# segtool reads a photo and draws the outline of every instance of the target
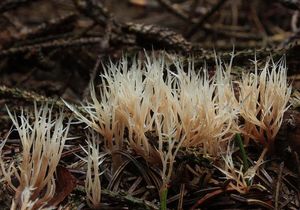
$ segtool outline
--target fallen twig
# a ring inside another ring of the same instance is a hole
[[[70,39],[59,39],[47,42],[40,43],[31,45],[27,45],[18,47],[13,47],[6,50],[4,50],[0,51],[0,57],[3,56],[7,56],[15,54],[22,53],[30,51],[33,51],[41,49],[49,49],[63,47],[77,46],[91,44],[98,43],[103,39],[100,37],[84,37],[86,38]]]
[[[159,208],[159,207],[152,203],[148,201],[137,198],[134,197],[124,192],[115,192],[105,189],[101,189],[101,193],[103,197],[107,197],[110,199],[117,201],[121,203],[125,203],[129,206],[134,207],[134,209],[141,210],[158,210]],[[76,191],[80,194],[84,194],[86,193],[79,188],[74,191]]]
[[[283,170],[284,166],[284,162],[281,162],[279,169],[278,179],[277,181],[275,195],[275,210],[278,210],[279,208],[279,196],[281,187],[282,175]]]
[[[37,1],[35,0],[4,0],[0,5],[0,13],[2,13],[16,8],[30,2]]]
[[[90,0],[72,0],[80,12],[89,17],[93,20],[98,24],[104,27],[108,24],[112,24],[112,31],[123,36],[124,33],[131,34],[135,35],[137,44],[145,48],[156,48],[168,50],[177,50],[187,52],[191,50],[191,44],[184,39],[181,35],[173,31],[156,26],[152,25],[148,25],[131,23],[120,23],[116,21],[113,17],[103,5],[99,3],[95,3]]]
[[[209,18],[217,11],[221,8],[221,6],[228,0],[220,0],[216,5],[212,7],[210,11],[203,17],[202,18],[201,20],[192,26],[190,30],[186,33],[185,38],[191,38],[202,26],[208,19]]]
[[[52,103],[58,107],[63,107],[65,106],[63,102],[62,102],[58,99],[50,98],[43,96],[31,91],[27,91],[16,88],[10,88],[6,86],[2,85],[1,87],[0,85],[0,99],[3,98],[7,100],[10,99],[19,100],[29,102]]]
[[[191,22],[190,18],[186,13],[176,6],[172,5],[172,3],[168,0],[156,0],[171,13],[183,20],[189,22]]]

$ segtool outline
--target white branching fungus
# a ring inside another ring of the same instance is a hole
[[[125,131],[128,131],[127,138],[130,148],[143,157],[149,162],[157,162],[159,155],[157,151],[163,151],[164,142],[162,136],[169,125],[175,132],[174,141],[181,142],[181,137],[185,136],[181,144],[186,147],[194,147],[203,148],[204,153],[214,156],[217,155],[221,148],[221,144],[225,143],[225,147],[228,139],[232,136],[231,129],[237,113],[232,111],[231,103],[225,103],[225,97],[219,97],[218,92],[221,94],[225,93],[227,98],[233,95],[232,90],[232,85],[228,75],[224,80],[220,76],[218,81],[223,83],[217,83],[214,78],[209,78],[206,69],[199,70],[196,74],[191,61],[186,74],[182,63],[176,61],[166,64],[163,55],[157,58],[151,58],[147,56],[146,63],[141,63],[134,60],[129,67],[126,59],[123,58],[119,64],[115,65],[111,63],[108,67],[106,67],[102,76],[102,84],[99,97],[96,96],[96,92],[92,86],[91,93],[92,102],[82,106],[89,116],[85,116],[72,106],[67,104],[74,111],[78,118],[94,129],[104,137],[106,148],[111,151],[124,148],[124,143]],[[158,138],[157,148],[154,148],[146,134],[151,132],[156,134]],[[176,66],[176,74],[169,69],[170,65]],[[172,123],[175,125],[170,125],[170,119],[169,115],[173,115]],[[223,74],[223,70],[219,69],[219,74]],[[225,90],[221,85],[226,86]]]
[[[4,175],[4,179],[9,185],[16,192],[13,206],[17,209],[39,209],[43,207],[43,209],[54,195],[55,191],[55,183],[54,174],[62,153],[67,136],[69,124],[64,127],[63,122],[64,117],[62,113],[57,114],[54,118],[52,115],[52,108],[49,108],[47,104],[38,109],[35,103],[34,114],[32,124],[30,119],[32,115],[26,113],[22,110],[19,117],[11,113],[8,109],[8,113],[16,129],[19,134],[22,146],[21,163],[17,166],[13,163],[11,163],[8,170],[6,170],[3,162],[1,159],[1,168]],[[11,177],[14,176],[18,179],[19,185],[16,187],[12,182]]]
[[[228,140],[233,136],[233,126],[237,113],[232,105],[226,101],[227,96],[234,97],[232,85],[229,76],[223,76],[224,73],[221,67],[217,68],[217,76],[210,78],[208,77],[206,68],[196,74],[191,63],[186,74],[181,66],[177,65],[178,90],[179,94],[177,105],[178,105],[178,115],[181,121],[180,123],[186,136],[182,146],[189,147],[194,147],[203,148],[204,153],[213,156],[217,156],[227,145]]]
[[[9,169],[6,169],[5,164],[3,160],[1,154],[2,156],[2,150],[5,145],[5,144],[7,140],[8,135],[9,137],[9,133],[6,138],[0,143],[0,168],[1,166],[0,172],[0,176],[1,180],[0,180],[1,182],[5,181],[9,183],[11,185],[12,181],[11,183],[11,176],[14,172],[15,167],[14,169],[13,164],[12,162],[9,167],[7,168]]]
[[[91,135],[87,135],[88,141],[88,148],[87,150],[82,147],[82,148],[88,156],[85,159],[81,158],[83,160],[88,163],[87,164],[87,170],[85,184],[85,188],[88,206],[89,205],[91,208],[98,209],[100,208],[101,198],[101,180],[100,178],[101,174],[100,170],[100,166],[104,160],[105,153],[100,153],[99,149],[99,145],[97,141],[98,140],[99,140],[98,136],[92,132]]]
[[[283,120],[283,116],[288,107],[288,103],[291,93],[291,87],[287,81],[287,68],[283,59],[276,63],[271,60],[268,61],[259,75],[258,73],[257,60],[254,61],[255,68],[255,72],[250,74],[245,74],[240,84],[240,94],[239,98],[241,105],[240,115],[241,115],[245,122],[241,130],[246,137],[246,142],[250,139],[260,142],[263,145],[268,148],[272,148],[273,146],[274,140],[279,130]]]
[[[30,188],[25,187],[25,188],[21,193],[21,203],[18,208],[17,206],[18,206],[14,200],[13,201],[11,206],[11,210],[17,210],[15,209],[24,210],[31,210],[35,209],[40,210],[53,210],[58,208],[51,206],[46,207],[47,205],[47,203],[41,204],[38,204],[39,201],[38,197],[37,199],[33,201],[31,200],[32,192],[35,190]],[[37,209],[37,203],[39,206]]]
[[[238,166],[234,164],[233,158],[234,146],[229,144],[225,155],[222,155],[223,163],[221,166],[214,166],[225,175],[225,179],[230,181],[228,187],[228,189],[232,189],[237,191],[242,194],[248,192],[253,185],[253,182],[254,178],[258,172],[259,171],[259,167],[263,164],[263,159],[268,149],[264,149],[260,156],[253,166],[250,167],[246,170],[244,170],[244,166],[242,165]],[[260,188],[264,189],[264,187],[259,184],[254,186],[258,187],[256,188]]]
[[[239,132],[244,134],[246,142],[252,139],[260,142],[267,147],[272,143],[280,127],[284,111],[286,111],[291,89],[287,82],[285,62],[276,64],[268,62],[260,74],[258,72],[257,62],[255,60],[255,72],[243,76],[241,81],[232,81],[231,72],[234,55],[227,66],[217,59],[216,74],[210,77],[206,69],[195,70],[192,62],[188,63],[186,70],[183,63],[174,59],[166,62],[162,53],[160,56],[151,58],[147,55],[144,63],[133,60],[131,65],[124,57],[117,65],[111,64],[104,69],[104,73],[101,77],[102,83],[98,97],[93,86],[91,92],[92,102],[82,105],[82,109],[86,111],[87,117],[72,106],[67,104],[74,111],[78,118],[103,136],[106,148],[114,155],[114,150],[129,148],[142,157],[149,163],[159,163],[162,168],[161,174],[163,182],[161,192],[164,198],[166,194],[176,156],[180,147],[195,147],[201,150],[204,154],[215,157],[225,153],[230,141],[235,134]],[[238,179],[236,190],[243,191],[247,186],[244,177],[252,177],[253,173],[249,170],[246,175],[240,170],[235,169],[231,158],[231,154],[227,153],[224,172],[230,178]],[[233,84],[237,84],[236,93]],[[243,121],[237,121],[240,117]],[[117,158],[113,159],[113,164]]]
[[[248,191],[249,187],[247,183],[248,181],[246,175],[243,171],[243,167],[242,165],[238,168],[235,166],[233,161],[232,156],[234,149],[235,148],[231,145],[228,145],[228,147],[225,155],[222,155],[222,158],[224,162],[224,165],[219,167],[215,167],[218,169],[225,175],[227,180],[231,180],[234,181],[229,183],[229,187],[230,187],[241,193],[245,193]]]

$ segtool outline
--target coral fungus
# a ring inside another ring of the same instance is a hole
[[[19,134],[22,145],[21,163],[18,167],[12,162],[8,170],[5,169],[4,163],[1,157],[1,169],[5,180],[16,193],[12,205],[12,209],[31,209],[50,208],[48,204],[55,194],[55,182],[54,175],[62,153],[67,136],[69,125],[65,126],[63,124],[64,117],[62,113],[60,113],[53,118],[51,112],[53,110],[46,105],[38,109],[35,103],[34,118],[32,124],[30,118],[31,116],[28,112],[27,114],[22,110],[21,115],[18,117],[14,115],[8,110],[9,115],[16,129]],[[12,181],[12,175],[18,178],[19,185],[15,186]]]

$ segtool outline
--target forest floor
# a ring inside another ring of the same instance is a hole
[[[284,56],[288,67],[288,79],[293,88],[292,95],[300,88],[300,45],[298,41],[300,33],[299,18],[300,2],[285,0],[267,1],[223,0],[81,0],[1,0],[0,5],[0,136],[3,140],[11,129],[12,123],[6,108],[19,113],[21,109],[33,110],[34,101],[38,104],[54,103],[54,111],[64,109],[68,116],[74,115],[64,104],[61,99],[77,105],[90,98],[90,82],[99,85],[101,81],[99,75],[104,72],[101,63],[116,62],[124,56],[133,57],[144,57],[144,50],[156,53],[163,50],[171,54],[175,54],[185,60],[193,58],[197,68],[206,65],[209,71],[215,71],[215,52],[226,64],[230,59],[234,48],[235,55],[233,71],[238,74],[249,70],[255,55],[262,65],[270,55],[276,60]],[[244,193],[235,191],[227,187],[233,180],[224,180],[224,176],[215,166],[215,160],[206,157],[196,150],[181,150],[178,155],[169,187],[167,205],[169,209],[300,209],[300,156],[300,113],[296,106],[290,107],[285,114],[282,126],[276,138],[277,146],[275,153],[266,157],[264,163],[256,174],[253,185]],[[160,175],[140,157],[129,151],[123,151],[124,163],[114,175],[103,173],[102,178],[102,201],[99,209],[160,209],[159,191]],[[57,172],[58,176],[56,182],[59,190],[56,202],[64,209],[89,209],[85,199],[84,183],[85,177],[84,167],[80,166],[78,156],[83,154],[80,145],[85,145],[85,129],[83,124],[71,125],[70,135],[78,138],[68,142],[68,146],[64,149]],[[8,162],[19,159],[22,148],[17,132],[13,131],[8,138],[2,152],[3,159]],[[16,193],[3,182],[0,191],[0,209],[9,209]],[[245,148],[251,165],[257,160],[263,150],[253,142]],[[237,162],[241,153],[235,152]]]

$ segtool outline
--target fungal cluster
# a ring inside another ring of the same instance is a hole
[[[276,63],[270,58],[262,69],[258,69],[257,61],[255,59],[253,71],[244,74],[238,79],[232,79],[231,73],[233,57],[227,66],[217,59],[215,72],[212,76],[206,68],[195,69],[192,61],[185,65],[179,59],[162,54],[158,57],[146,55],[146,61],[123,59],[116,64],[111,63],[105,67],[101,79],[101,85],[96,90],[91,83],[91,101],[82,104],[79,110],[65,101],[66,105],[74,112],[78,119],[96,132],[101,135],[106,152],[112,156],[113,174],[122,163],[122,158],[117,151],[128,150],[142,157],[147,163],[160,166],[162,183],[160,190],[162,200],[166,196],[167,186],[170,181],[176,157],[180,148],[195,148],[204,155],[211,157],[225,157],[225,165],[220,170],[230,178],[233,173],[229,173],[229,168],[234,167],[230,156],[232,152],[231,141],[236,134],[242,134],[245,144],[252,140],[260,144],[267,149],[271,149],[282,122],[284,113],[287,109],[291,88],[287,81],[286,68],[283,59]],[[30,124],[27,116],[21,113],[20,119],[8,112],[20,136],[23,149],[21,165],[17,166],[12,163],[7,170],[1,158],[1,165],[2,177],[16,193],[13,205],[23,209],[37,209],[47,206],[55,189],[54,173],[59,161],[67,136],[69,125],[63,126],[63,114],[59,113],[53,121],[50,110],[47,105],[39,109],[35,107],[34,121]],[[94,134],[88,137],[88,149],[83,149],[88,157],[82,158],[87,162],[86,187],[88,203],[91,207],[97,208],[100,204],[101,187],[99,166],[102,162],[103,155],[99,153],[100,149]],[[19,184],[17,188],[11,181],[11,176],[17,176]],[[239,185],[246,185],[245,179],[240,181]],[[242,170],[236,170],[238,178]]]

